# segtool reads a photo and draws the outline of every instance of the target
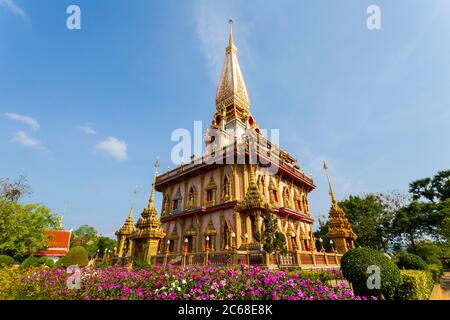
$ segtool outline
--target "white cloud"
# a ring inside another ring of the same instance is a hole
[[[217,82],[220,73],[224,58],[225,50],[227,43],[227,32],[228,30],[226,22],[227,21],[223,14],[221,14],[209,6],[207,5],[203,5],[198,8],[197,17],[197,34],[201,44],[201,48],[203,52],[210,70],[210,75],[213,81]]]
[[[16,133],[11,140],[11,142],[17,143],[22,146],[27,147],[39,149],[43,149],[41,142],[35,138],[30,136],[26,133],[23,131],[18,131]]]
[[[115,158],[120,161],[128,159],[127,158],[127,146],[125,142],[117,139],[113,137],[110,137],[105,140],[99,142],[96,147],[98,149],[104,151]]]
[[[16,121],[21,122],[28,125],[34,130],[36,131],[37,130],[40,128],[40,125],[36,119],[32,117],[18,114],[14,113],[5,113],[5,117],[6,116],[10,119]]]
[[[17,5],[15,4],[14,0],[0,0],[0,6],[2,6],[6,8],[12,12],[14,14],[24,19],[24,20],[28,20],[28,17],[25,11]]]
[[[95,135],[96,133],[96,131],[90,127],[88,126],[80,126],[79,129],[81,130],[86,134],[91,135]]]

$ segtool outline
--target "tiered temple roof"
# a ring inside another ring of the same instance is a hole
[[[133,235],[133,238],[148,238],[152,237],[161,238],[165,236],[164,232],[161,226],[161,222],[157,216],[158,212],[154,206],[154,187],[156,178],[156,174],[153,182],[149,200],[147,207],[145,207],[139,219],[136,224],[136,229]]]

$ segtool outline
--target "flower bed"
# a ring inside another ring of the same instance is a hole
[[[149,268],[145,268],[132,271],[122,268],[109,267],[104,269],[81,269],[81,289],[68,289],[66,282],[71,275],[67,273],[65,269],[53,268],[45,268],[28,272],[18,281],[9,288],[10,297],[17,299],[78,299],[89,300],[120,299],[124,300],[143,299],[183,299],[187,300],[192,299],[234,299],[275,300],[279,299],[298,300],[364,300],[369,298],[354,296],[353,291],[343,285],[333,288],[324,284],[319,280],[304,279],[301,275],[278,271],[263,270],[257,267],[239,267],[224,269],[220,269],[207,266],[193,266],[184,268],[169,266],[156,266]]]

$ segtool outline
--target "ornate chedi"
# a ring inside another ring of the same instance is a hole
[[[230,20],[230,33],[223,66],[218,83],[215,100],[215,111],[210,128],[206,129],[203,154],[191,158],[191,161],[159,175],[156,180],[155,189],[162,193],[162,215],[161,220],[166,236],[161,243],[159,261],[166,261],[160,256],[182,254],[196,254],[205,252],[205,248],[215,253],[244,248],[249,244],[256,249],[261,247],[261,235],[264,230],[263,211],[270,210],[276,217],[279,229],[289,240],[289,249],[312,252],[315,248],[312,233],[313,220],[308,205],[308,195],[315,187],[313,180],[302,171],[294,158],[262,135],[250,110],[250,101],[237,56],[237,50],[233,39],[232,20]]]
[[[156,255],[155,263],[193,264],[206,263],[225,264],[230,256],[235,263],[274,264],[274,256],[261,252],[261,234],[265,231],[263,213],[268,210],[274,215],[278,230],[286,236],[289,254],[282,260],[285,265],[335,265],[339,263],[338,254],[317,252],[312,227],[313,221],[308,202],[309,193],[315,189],[313,179],[302,171],[296,159],[262,134],[250,110],[250,101],[238,60],[236,47],[233,40],[232,23],[230,19],[230,33],[223,67],[218,84],[215,100],[215,110],[211,125],[206,131],[202,153],[192,156],[190,160],[155,177],[148,206],[137,223],[135,232],[129,237],[133,242],[132,256],[134,261],[153,261],[152,257]],[[161,221],[158,218],[153,199],[155,190],[162,193]],[[248,255],[245,260],[241,255]]]
[[[326,163],[324,163],[324,170],[325,170],[329,186],[329,191],[331,199],[332,205],[330,209],[329,216],[329,230],[327,234],[328,238],[334,242],[335,248],[338,253],[344,253],[348,250],[354,248],[355,242],[357,237],[353,230],[352,231],[351,225],[344,211],[338,204],[335,197],[330,181],[327,171]]]
[[[136,229],[131,237],[134,244],[132,254],[132,259],[135,263],[136,261],[149,263],[151,262],[151,258],[157,254],[160,240],[166,236],[161,226],[161,222],[157,215],[157,211],[154,205],[154,187],[155,183],[153,182],[149,201],[147,207],[143,211],[139,219],[136,224]],[[156,179],[156,172],[155,174],[155,181]]]
[[[117,237],[117,249],[118,247],[117,256],[123,258],[131,255],[132,249],[132,242],[131,237],[134,233],[135,229],[133,221],[133,205],[132,205],[128,216],[123,226],[115,233]]]

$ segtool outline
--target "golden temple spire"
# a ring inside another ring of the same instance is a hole
[[[328,173],[328,168],[325,161],[323,167],[325,171],[327,177],[329,188],[329,192],[331,199],[333,207],[334,206],[335,206],[337,202],[336,201],[335,197],[330,180]]]
[[[216,93],[216,108],[218,111],[233,104],[239,106],[240,108],[249,110],[250,103],[247,91],[237,57],[237,49],[234,45],[232,29],[233,20],[230,18],[229,22],[230,26],[229,42],[226,51],[225,59]]]
[[[153,181],[152,185],[151,190],[149,201],[148,208],[150,208],[154,207],[154,191],[156,180],[157,175],[158,173],[159,161],[158,159],[155,163],[155,172]]]

